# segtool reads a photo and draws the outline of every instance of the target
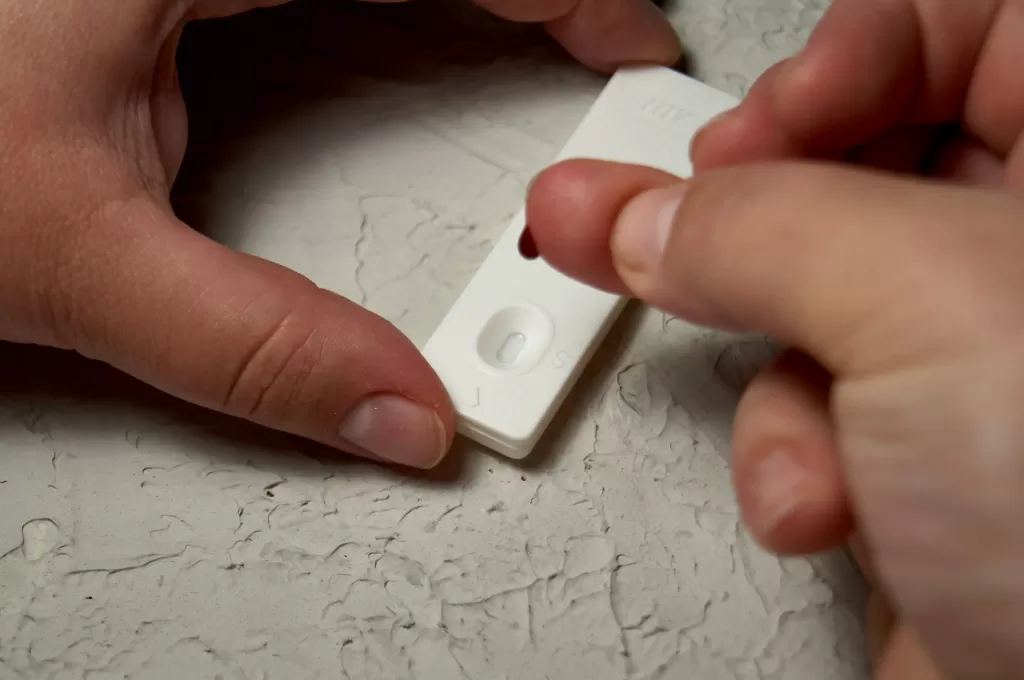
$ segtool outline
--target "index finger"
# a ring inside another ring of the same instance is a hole
[[[766,72],[737,110],[712,124],[694,147],[695,165],[703,169],[772,158],[828,155],[864,144],[895,124],[945,124],[963,117],[968,133],[1002,155],[1007,154],[1020,131],[1024,99],[1016,96],[1014,64],[1019,63],[1021,20],[1015,4],[1004,0],[838,0],[828,9],[802,53]]]

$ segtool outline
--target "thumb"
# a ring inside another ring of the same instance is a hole
[[[539,248],[552,265],[577,278],[619,290],[693,322],[731,330],[766,333],[813,356],[835,375],[875,371],[905,359],[947,352],[980,340],[978,328],[993,330],[1024,327],[1024,310],[1011,298],[1024,282],[1024,273],[1017,260],[1024,237],[1018,226],[1024,203],[1019,196],[993,190],[939,185],[831,165],[801,163],[739,166],[701,173],[687,182],[650,169],[592,161],[568,161],[541,174],[532,186],[527,216]]]
[[[174,219],[168,211],[144,198],[108,206],[87,230],[89,241],[81,243],[56,306],[67,310],[66,344],[188,401],[361,455],[419,468],[433,467],[447,451],[454,431],[452,410],[444,389],[412,343],[387,322],[351,302],[322,289],[290,270],[218,245]]]

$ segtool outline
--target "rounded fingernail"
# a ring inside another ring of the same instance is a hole
[[[434,411],[416,402],[397,395],[377,395],[365,399],[352,410],[342,423],[339,430],[340,436],[348,442],[384,460],[406,466],[427,469],[434,467],[444,457],[447,447],[447,437],[443,423]]]
[[[758,526],[763,534],[771,534],[797,511],[803,503],[810,475],[789,448],[775,448],[757,465],[751,486],[754,508],[754,512],[750,520]]]
[[[612,235],[611,246],[616,266],[636,274],[655,274],[660,268],[664,252],[676,223],[676,217],[685,195],[685,183],[646,191],[629,202],[619,216]]]

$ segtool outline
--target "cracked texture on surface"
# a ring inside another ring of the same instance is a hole
[[[728,470],[729,424],[742,385],[772,351],[762,339],[725,337],[650,311],[632,310],[614,334],[532,458],[519,466],[461,442],[450,463],[431,475],[409,476],[350,460],[176,403],[101,367],[51,352],[4,347],[0,417],[0,680],[153,678],[446,680],[460,678],[511,680],[547,678],[760,680],[812,677],[849,680],[867,677],[861,618],[864,588],[844,554],[779,561],[757,548],[738,521]],[[225,72],[245,61],[247,78],[225,90],[214,66],[192,85],[195,142],[178,189],[179,210],[202,230],[232,246],[287,265],[371,308],[423,344],[518,207],[528,178],[554,156],[601,87],[601,79],[556,57],[533,33],[460,12],[439,20],[435,8],[326,6],[308,3],[211,29],[205,39],[249,45],[219,52]],[[799,48],[827,0],[690,0],[671,10],[703,81],[740,95],[762,69]],[[294,40],[265,41],[268,25]]]

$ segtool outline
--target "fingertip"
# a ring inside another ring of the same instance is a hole
[[[714,152],[715,144],[721,137],[718,131],[727,117],[736,110],[732,109],[717,115],[698,130],[691,141],[689,149],[691,164],[695,172],[700,171],[714,167],[715,156]],[[709,148],[709,139],[711,144]]]
[[[532,182],[527,199],[527,222],[538,250],[548,263],[566,275],[603,290],[623,294],[625,290],[613,264],[609,246],[612,229],[623,207],[635,196],[647,190],[679,182],[678,178],[653,168],[591,160],[576,159],[561,162],[540,173]]]
[[[852,529],[852,521],[846,507],[843,490],[836,485],[833,476],[805,465],[806,459],[827,457],[831,452],[803,448],[794,442],[780,443],[765,451],[751,454],[752,461],[743,467],[734,468],[735,482],[740,506],[745,520],[756,540],[767,549],[777,554],[790,555],[812,554],[828,550],[840,545]]]
[[[334,403],[333,431],[324,432],[322,441],[346,452],[407,467],[428,470],[440,464],[448,454],[455,438],[457,415],[445,385],[425,360],[419,348],[391,322],[372,313],[351,301],[326,291],[321,291],[329,300],[318,310],[326,331],[335,338],[336,351],[320,359],[320,371],[326,378],[327,407]],[[317,424],[315,413],[306,413],[300,428]],[[275,420],[284,414],[283,406],[265,415]]]
[[[795,157],[803,155],[803,148],[792,136],[787,128],[778,121],[774,110],[773,87],[779,72],[785,67],[786,61],[769,68],[757,81],[747,96],[738,106],[709,121],[696,135],[691,145],[691,159],[696,173],[730,165]]]
[[[103,299],[106,304],[85,306],[79,314],[95,349],[94,356],[181,399],[278,430],[301,436],[346,452],[417,468],[434,467],[449,449],[455,430],[455,414],[445,388],[415,345],[391,323],[282,266],[225,248],[190,229],[148,202],[112,217],[110,228],[127,234],[127,226],[145,237],[102,241],[120,264],[111,276],[88,282],[92,293],[84,299]]]
[[[836,450],[827,405],[828,376],[815,364],[801,354],[788,352],[755,378],[741,402],[736,418],[734,440],[733,475],[741,511],[753,535],[766,548],[780,554],[814,553],[833,548],[842,543],[851,532],[853,524],[845,491],[845,480]]]
[[[783,158],[797,155],[797,151],[763,108],[758,102],[752,102],[711,121],[695,138],[691,146],[691,160],[696,173],[739,164]]]
[[[396,394],[376,394],[365,398],[347,413],[338,430],[343,443],[341,448],[393,463],[419,469],[431,469],[437,466],[446,456],[451,446],[453,429],[450,425],[446,426],[437,405],[429,406]]]
[[[881,3],[840,2],[829,8],[804,50],[777,70],[771,88],[775,114],[781,127],[817,152],[826,153],[860,144],[904,114],[917,92],[915,85],[919,70],[919,34],[912,3],[895,2]]]
[[[836,146],[846,143],[846,139],[833,140],[828,136],[836,132],[830,129],[836,126],[829,120],[834,115],[831,111],[832,101],[837,98],[844,99],[844,94],[835,91],[835,84],[827,82],[830,72],[833,78],[837,75],[826,55],[819,55],[819,51],[805,50],[799,55],[789,60],[779,68],[772,81],[770,91],[770,99],[772,103],[772,112],[779,125],[788,130],[791,135],[816,141],[820,145]],[[815,107],[815,96],[822,99]]]

